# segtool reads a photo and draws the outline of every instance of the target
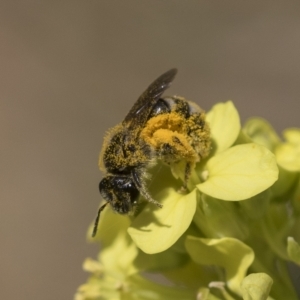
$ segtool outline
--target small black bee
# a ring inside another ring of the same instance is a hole
[[[99,167],[106,175],[99,184],[100,194],[107,202],[99,208],[92,235],[96,235],[100,214],[107,204],[110,204],[113,210],[120,214],[130,214],[134,213],[140,195],[158,207],[163,207],[160,203],[154,200],[148,192],[145,182],[147,175],[147,168],[155,163],[158,159],[171,166],[183,160],[186,162],[183,188],[186,188],[187,182],[196,163],[209,154],[210,148],[210,141],[209,128],[205,120],[205,113],[198,105],[177,96],[161,98],[164,91],[169,87],[177,73],[177,69],[171,69],[156,79],[138,99],[121,124],[117,125],[110,130],[105,138],[99,160]]]

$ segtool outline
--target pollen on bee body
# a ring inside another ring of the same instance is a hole
[[[155,146],[158,147],[165,144],[169,144],[175,151],[181,152],[184,157],[188,153],[193,153],[194,151],[192,147],[187,140],[185,135],[183,134],[166,129],[159,129],[154,133],[152,138],[152,142],[155,143]]]
[[[167,114],[163,114],[152,117],[147,123],[145,127],[141,132],[141,136],[145,138],[150,137],[159,129],[168,129],[171,131],[176,132],[185,133],[186,129],[185,122],[187,121],[182,116],[174,112]]]

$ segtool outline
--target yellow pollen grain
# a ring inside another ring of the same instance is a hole
[[[142,138],[149,141],[152,137],[155,132],[159,129],[167,129],[172,132],[177,132],[182,133],[186,130],[186,126],[184,126],[185,119],[181,116],[175,112],[171,112],[173,113],[159,115],[152,118],[148,121],[144,129],[142,130],[141,135]]]

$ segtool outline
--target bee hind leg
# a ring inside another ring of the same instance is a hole
[[[190,178],[192,171],[192,169],[193,163],[189,162],[186,162],[184,177],[183,184],[178,191],[179,193],[184,194],[188,192],[188,182]]]
[[[187,191],[188,187],[187,189],[187,184],[190,178],[192,171],[192,164],[191,162],[187,162],[186,164],[184,178],[184,186],[183,184],[184,189],[186,189]]]

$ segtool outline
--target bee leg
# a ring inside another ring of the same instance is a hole
[[[183,185],[180,189],[180,193],[185,193],[189,190],[188,189],[187,185],[192,173],[193,168],[195,167],[195,163],[197,160],[197,154],[194,150],[190,145],[186,139],[178,134],[173,134],[172,139],[173,145],[172,149],[174,158],[185,158],[186,162],[185,170],[184,175],[184,180]]]
[[[140,193],[148,202],[152,203],[161,208],[163,207],[163,205],[153,199],[147,190],[143,181],[143,175],[142,177],[143,171],[141,170],[134,169],[132,172],[132,174],[133,180],[136,186]]]
[[[163,206],[162,204],[153,199],[147,191],[143,188],[141,188],[140,191],[141,195],[149,202],[154,204],[160,208],[164,207]]]
[[[183,187],[186,191],[187,189],[187,184],[189,179],[191,175],[192,169],[192,164],[189,162],[186,163],[184,178],[184,183]]]

